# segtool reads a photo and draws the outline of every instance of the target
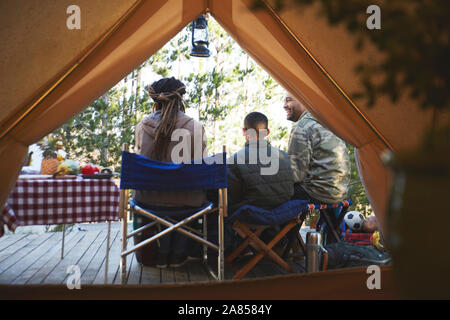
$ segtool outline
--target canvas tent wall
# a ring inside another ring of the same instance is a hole
[[[3,40],[0,52],[0,126],[0,207],[4,204],[17,178],[28,146],[60,126],[83,109],[154,53],[186,25],[201,14],[208,11],[250,55],[295,96],[306,103],[313,114],[325,125],[357,148],[360,168],[366,189],[377,216],[384,226],[387,199],[391,182],[390,174],[380,161],[380,155],[385,149],[403,150],[417,146],[432,120],[432,112],[420,110],[415,102],[404,97],[395,106],[385,97],[379,97],[375,107],[370,109],[363,104],[356,105],[347,95],[363,87],[353,72],[357,62],[383,58],[374,48],[368,46],[363,53],[355,51],[352,36],[342,27],[330,27],[324,17],[318,16],[316,6],[301,11],[292,5],[278,15],[268,6],[263,10],[255,12],[250,9],[251,0],[110,0],[106,3],[100,0],[76,0],[81,10],[81,30],[70,30],[66,27],[67,9],[74,1],[8,0],[0,2],[0,36]]]

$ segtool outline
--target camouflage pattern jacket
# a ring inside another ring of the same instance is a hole
[[[327,129],[320,124],[309,112],[305,111],[300,118],[294,125],[292,129],[288,146],[288,151],[294,176],[295,183],[300,183],[301,185],[310,196],[326,203],[335,203],[344,200],[347,195],[350,178],[350,163],[348,151],[344,142]]]

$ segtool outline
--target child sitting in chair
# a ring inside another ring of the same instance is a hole
[[[266,209],[271,209],[280,205],[285,202],[289,201],[294,191],[294,182],[288,154],[270,145],[265,139],[270,132],[268,126],[268,120],[266,116],[259,112],[252,112],[245,117],[244,122],[243,134],[246,141],[244,147],[233,155],[227,160],[228,172],[228,205],[230,214],[239,207],[245,204],[249,204]]]
[[[245,137],[245,144],[243,148],[227,159],[228,177],[228,214],[230,215],[243,205],[250,204],[265,209],[272,209],[291,199],[294,191],[294,182],[289,159],[288,154],[272,146],[265,140],[270,132],[268,126],[268,120],[266,116],[259,112],[252,112],[247,115],[244,120],[243,136]],[[216,219],[208,219],[208,234],[211,241],[215,241]],[[233,246],[233,232],[230,227],[225,229],[225,244],[226,250]],[[211,192],[207,194],[211,201],[216,201],[217,197],[217,192]],[[265,239],[264,232],[261,238]]]

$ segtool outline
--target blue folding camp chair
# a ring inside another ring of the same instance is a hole
[[[179,232],[203,244],[203,259],[206,263],[207,255],[207,246],[218,251],[218,267],[217,274],[212,273],[217,280],[224,280],[224,246],[223,219],[226,214],[227,177],[226,156],[225,152],[202,160],[200,164],[196,162],[185,164],[166,163],[150,159],[140,155],[123,151],[120,186],[121,192],[121,215],[123,224],[122,231],[122,247],[121,260],[122,282],[126,280],[126,256],[142,247],[151,243],[173,231]],[[218,189],[218,209],[210,202],[201,207],[194,210],[171,211],[153,210],[139,206],[134,199],[129,200],[130,209],[135,213],[151,219],[153,222],[138,229],[127,235],[127,212],[128,197],[126,193],[128,189],[158,191],[188,191],[214,189]],[[157,223],[166,227],[158,233],[127,250],[127,239],[132,236]],[[207,214],[218,210],[218,245],[207,240]],[[203,216],[203,232],[198,235],[185,225],[190,222]],[[183,216],[183,220],[177,222],[173,220],[173,216]]]

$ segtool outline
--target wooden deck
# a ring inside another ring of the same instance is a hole
[[[97,224],[81,224],[66,232],[65,239],[64,258],[61,260],[61,248],[62,232],[53,232],[42,234],[18,234],[6,235],[0,238],[0,284],[15,284],[19,285],[36,284],[66,284],[69,275],[68,266],[75,265],[80,268],[81,276],[81,284],[104,284],[105,256],[107,233],[107,223],[101,223]],[[199,261],[192,261],[179,268],[158,269],[139,265],[134,254],[130,254],[127,260],[127,284],[151,284],[214,281],[203,264]],[[121,278],[119,265],[121,240],[120,229],[120,223],[111,223],[111,246],[108,271],[108,284],[121,284]],[[267,277],[286,273],[285,271],[270,261],[264,259],[244,278],[254,278]],[[304,272],[304,259],[299,259],[289,262],[298,273]],[[225,279],[231,279],[233,272],[227,265],[225,271]],[[239,267],[239,264],[232,267]]]

